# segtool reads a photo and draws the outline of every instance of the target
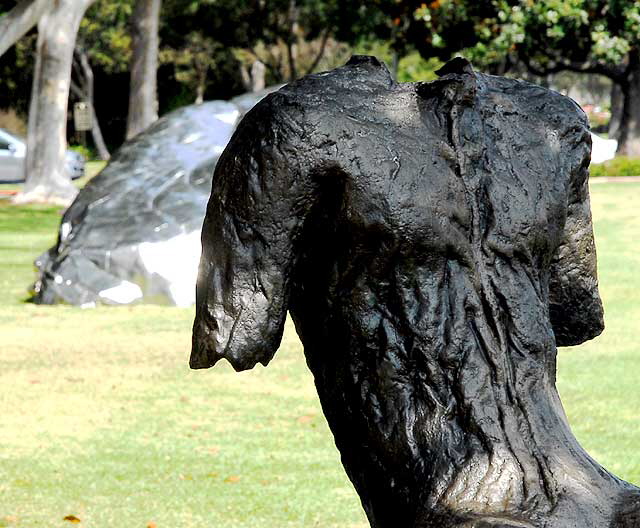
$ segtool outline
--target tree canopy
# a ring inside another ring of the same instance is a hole
[[[640,142],[634,151],[635,138],[640,138],[640,123],[634,122],[634,115],[640,115],[640,3],[631,0],[376,0],[163,0],[160,21],[160,62],[158,72],[159,113],[203,99],[228,98],[252,87],[284,82],[312,71],[333,68],[346,60],[351,53],[371,53],[381,56],[403,81],[429,78],[441,62],[462,53],[480,68],[493,73],[521,74],[526,71],[543,76],[562,71],[604,75],[615,83],[621,99],[619,137],[623,151],[640,155]],[[104,128],[106,142],[113,147],[123,139],[126,121],[132,41],[130,27],[135,0],[96,0],[82,21],[77,41],[95,74],[96,112]],[[24,114],[27,108],[35,40],[32,31],[0,59],[0,107],[13,107]],[[0,15],[19,4],[16,0],[0,0]]]
[[[523,65],[532,73],[542,76],[564,71],[606,76],[619,86],[624,98],[619,135],[620,150],[626,154],[640,155],[640,48],[640,4],[635,0],[435,0],[428,3],[414,1],[402,2],[401,14],[405,23],[405,37],[426,57],[437,57],[447,59],[457,54],[463,54],[477,64],[497,73],[503,73]]]
[[[456,1],[440,0],[418,6],[413,12],[416,22],[423,24],[425,32],[424,39],[416,42],[424,54],[445,57],[453,52],[463,52],[471,59],[484,64],[496,64],[506,59],[513,63],[521,61],[534,70],[544,74],[567,70],[601,74],[621,81],[631,52],[640,46],[640,4],[633,0],[602,1],[598,0],[503,0]]]

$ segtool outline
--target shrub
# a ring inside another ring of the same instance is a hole
[[[636,158],[620,156],[601,164],[590,165],[590,173],[592,177],[613,176],[640,176],[640,158]]]
[[[68,149],[78,152],[84,156],[85,160],[89,161],[97,159],[96,152],[92,149],[86,146],[80,145],[70,145]]]

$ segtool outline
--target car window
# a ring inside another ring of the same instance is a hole
[[[9,142],[2,138],[0,138],[0,150],[9,150]]]

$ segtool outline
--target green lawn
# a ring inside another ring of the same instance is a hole
[[[64,517],[73,514],[85,527],[213,527],[217,528],[368,527],[357,497],[344,474],[291,325],[287,329],[283,345],[270,366],[237,375],[225,363],[206,371],[190,371],[187,366],[192,310],[150,306],[83,310],[66,306],[42,307],[23,303],[26,286],[34,279],[30,261],[54,241],[60,214],[56,207],[15,207],[0,203],[0,526],[70,526]],[[559,385],[575,433],[595,458],[622,477],[640,484],[640,403],[638,330],[640,317],[640,184],[593,184],[592,195],[600,264],[601,289],[607,312],[607,331],[592,343],[560,352]]]

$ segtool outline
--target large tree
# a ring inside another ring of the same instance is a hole
[[[135,8],[131,19],[132,35],[131,78],[129,106],[127,125],[127,138],[131,138],[146,128],[158,118],[157,79],[157,75],[159,48],[159,23],[161,0],[136,0]]]
[[[11,10],[0,16],[0,57],[23,36],[32,28],[36,25],[38,21],[47,8],[51,0],[20,0]]]
[[[113,101],[113,89],[110,85],[107,97],[96,97],[95,92],[96,85],[94,69],[103,75],[116,75],[128,71],[131,60],[131,42],[129,23],[133,10],[134,0],[101,0],[92,5],[81,22],[76,45],[71,89],[74,96],[78,99],[88,103],[93,115],[91,132],[99,157],[104,160],[109,159],[110,153],[102,134],[99,116],[96,109],[101,103],[110,104],[102,113],[111,119],[118,112],[113,108],[118,106],[118,101]],[[126,110],[126,105],[122,105],[123,114]]]
[[[524,65],[530,72],[543,76],[563,71],[604,75],[619,87],[622,102],[618,129],[619,153],[640,157],[640,4],[635,0],[458,0],[437,0],[427,3],[411,0],[395,6],[397,20],[403,19],[406,26],[405,36],[427,57],[436,56],[446,60],[459,52],[498,73],[502,73],[518,65]]]
[[[17,196],[16,201],[21,202],[35,201],[68,204],[73,200],[77,191],[71,182],[70,177],[65,168],[66,130],[68,105],[73,55],[78,28],[85,11],[94,0],[51,0],[48,8],[38,22],[38,32],[37,51],[29,116],[27,144],[27,156],[25,165],[26,180],[22,193]]]
[[[342,61],[348,50],[348,45],[374,34],[388,36],[387,19],[374,3],[361,0],[346,1],[339,0],[164,0],[163,11],[166,20],[163,43],[166,47],[165,57],[180,57],[180,77],[193,86],[198,86],[196,80],[201,73],[206,61],[197,60],[197,52],[206,46],[221,57],[224,50],[233,49],[235,59],[247,74],[254,66],[254,76],[248,75],[245,84],[247,88],[262,82],[259,62],[266,68],[265,79],[267,84],[286,82],[311,72],[332,67],[337,54]],[[193,58],[188,75],[183,69],[188,66],[188,58]]]
[[[74,54],[73,69],[75,73],[75,81],[72,75],[71,88],[76,97],[87,104],[91,115],[91,132],[98,155],[101,160],[106,161],[110,160],[110,154],[103,137],[102,130],[95,109],[94,86],[95,88],[94,74],[87,51],[81,46],[77,45]]]

